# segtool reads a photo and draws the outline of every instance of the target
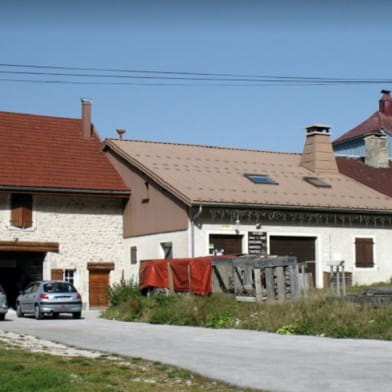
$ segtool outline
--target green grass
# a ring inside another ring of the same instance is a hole
[[[207,297],[184,295],[143,297],[134,289],[131,294],[123,301],[109,308],[103,313],[103,317],[126,321],[138,321],[163,324],[197,326],[213,328],[232,328],[247,329],[292,334],[326,336],[340,338],[360,338],[392,340],[392,306],[382,306],[362,305],[335,299],[329,298],[329,291],[323,290],[312,290],[307,298],[292,301],[268,303],[257,303],[237,302],[234,297],[225,295],[214,295]],[[356,293],[362,292],[363,288],[356,287],[351,290]],[[123,292],[127,290],[122,286]]]
[[[0,392],[72,392],[76,391],[91,392],[109,392],[113,391],[130,392],[149,392],[153,391],[162,392],[180,392],[184,391],[193,392],[209,391],[214,392],[252,391],[249,389],[241,389],[210,380],[194,374],[189,371],[168,366],[161,363],[146,361],[139,358],[120,358],[113,360],[105,356],[95,359],[76,357],[72,358],[27,352],[0,342]]]

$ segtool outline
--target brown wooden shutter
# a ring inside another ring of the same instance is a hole
[[[356,266],[357,267],[366,268],[373,267],[374,263],[373,256],[373,247],[374,243],[372,238],[355,238],[355,243]]]
[[[51,279],[54,280],[63,280],[63,270],[61,269],[51,269]]]
[[[23,228],[27,228],[32,226],[32,195],[26,194],[11,194],[11,225],[16,227]]]

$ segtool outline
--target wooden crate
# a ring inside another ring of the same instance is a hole
[[[251,299],[258,302],[269,301],[282,301],[299,297],[306,290],[308,286],[300,283],[298,265],[296,257],[288,256],[242,256],[237,258],[233,259],[234,291],[238,300],[244,300],[251,301]]]

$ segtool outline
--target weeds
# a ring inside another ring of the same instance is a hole
[[[131,299],[140,297],[141,295],[140,291],[137,284],[131,279],[127,281],[122,279],[121,282],[113,284],[108,290],[108,297],[109,301],[112,306],[116,306],[123,302],[127,301]]]
[[[370,305],[363,305],[336,299],[328,298],[329,292],[324,290],[312,290],[307,298],[293,301],[270,303],[259,303],[237,302],[234,297],[216,294],[209,297],[203,297],[191,295],[174,295],[170,296],[160,295],[149,297],[124,295],[125,288],[118,287],[122,294],[115,298],[127,297],[127,300],[109,308],[102,316],[108,318],[115,318],[120,320],[139,321],[163,324],[197,326],[213,328],[236,328],[268,331],[283,334],[291,334],[325,336],[340,338],[364,338],[392,340],[392,306],[375,307]],[[353,290],[359,292],[358,288]]]

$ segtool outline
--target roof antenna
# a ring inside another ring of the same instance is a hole
[[[118,134],[120,139],[122,140],[123,139],[123,135],[127,132],[126,131],[125,129],[116,129],[117,134]]]

